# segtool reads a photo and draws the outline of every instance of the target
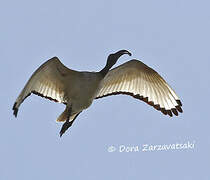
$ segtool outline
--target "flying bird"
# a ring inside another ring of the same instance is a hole
[[[19,107],[24,100],[32,93],[56,102],[62,103],[66,105],[64,112],[57,118],[57,122],[64,122],[60,132],[61,137],[68,128],[69,128],[81,112],[92,104],[93,100],[112,95],[124,94],[129,95],[135,98],[143,101],[152,106],[166,115],[172,116],[173,114],[177,116],[179,112],[183,112],[181,108],[182,104],[179,98],[174,91],[160,75],[154,70],[139,60],[133,59],[115,68],[111,69],[112,67],[122,55],[127,54],[131,56],[130,52],[126,50],[122,50],[109,55],[105,66],[101,71],[95,72],[78,71],[72,70],[63,65],[57,57],[53,57],[40,66],[32,75],[16,100],[13,107],[13,114],[17,117]]]

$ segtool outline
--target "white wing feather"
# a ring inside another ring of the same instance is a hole
[[[18,97],[15,102],[14,107],[13,105],[14,115],[17,116],[18,109],[22,102],[32,93],[36,94],[38,95],[49,99],[60,103],[67,103],[66,99],[65,98],[65,84],[64,82],[65,76],[69,74],[72,70],[69,69],[62,64],[57,57],[54,57],[49,60],[43,64],[36,70],[28,81]]]
[[[111,95],[124,94],[130,95],[136,98],[144,101],[155,108],[155,109],[159,110],[163,113],[172,116],[172,111],[175,115],[179,115],[177,111],[182,112],[182,107],[181,109],[182,104],[179,98],[174,91],[158,73],[140,61],[136,60],[131,60],[109,71],[108,73],[102,81],[100,87],[99,93],[97,94],[96,99]]]

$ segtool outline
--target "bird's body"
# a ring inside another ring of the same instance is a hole
[[[72,104],[72,114],[77,113],[83,110],[83,109],[87,109],[92,103],[92,102],[95,98],[99,90],[99,86],[101,81],[103,78],[101,75],[100,77],[98,72],[78,72],[78,74],[73,80],[71,79],[66,80],[71,83],[68,84],[66,92],[66,96],[68,97],[68,102]],[[80,92],[79,94],[77,93]]]
[[[36,94],[43,97],[65,104],[66,108],[62,114],[58,117],[57,121],[61,122],[65,122],[61,130],[60,135],[62,135],[72,124],[76,118],[83,110],[88,108],[92,104],[93,100],[110,95],[123,94],[131,95],[133,97],[144,101],[163,113],[172,116],[172,113],[178,116],[178,111],[182,112],[181,106],[182,106],[181,102],[176,94],[159,74],[155,71],[140,61],[136,60],[131,60],[111,70],[109,70],[116,62],[121,55],[126,54],[132,55],[127,51],[121,50],[114,54],[109,55],[106,66],[100,72],[83,72],[72,70],[63,65],[57,57],[52,58],[39,67],[33,74],[18,97],[13,107],[14,115],[17,116],[18,109],[20,105],[24,100],[27,97],[32,93]]]

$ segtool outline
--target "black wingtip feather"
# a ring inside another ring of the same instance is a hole
[[[19,108],[16,108],[17,103],[15,102],[12,109],[14,112],[13,113],[15,117],[17,117],[18,109]]]
[[[171,110],[166,110],[167,114],[171,117],[173,116]]]
[[[178,113],[176,109],[174,108],[171,109],[174,115],[178,116]]]
[[[181,114],[183,112],[182,108],[180,106],[176,106],[176,108]]]
[[[180,106],[182,106],[182,104],[180,100],[176,100],[177,104]]]
[[[159,104],[158,104],[154,105],[154,107],[155,109],[160,111],[160,109],[161,109]]]
[[[165,115],[167,115],[167,110],[166,112],[165,108],[161,108],[160,111]]]

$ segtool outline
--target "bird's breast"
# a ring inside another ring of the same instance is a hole
[[[92,103],[92,102],[99,90],[99,86],[101,79],[102,78],[95,73],[83,72],[85,73],[80,74],[79,78],[74,81],[71,81],[71,82],[68,87],[68,94],[69,100],[72,104],[75,111],[80,111],[89,107]]]

